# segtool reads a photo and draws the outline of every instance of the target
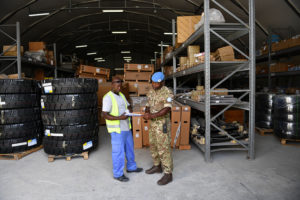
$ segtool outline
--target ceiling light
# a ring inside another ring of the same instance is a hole
[[[132,59],[132,57],[123,57],[123,59]]]
[[[89,52],[91,53],[87,53],[87,55],[94,55],[98,53],[96,52]]]
[[[156,59],[151,59],[149,60],[154,62],[155,60]]]
[[[126,34],[128,32],[126,31],[112,31],[112,34]]]
[[[77,48],[85,48],[89,45],[77,45],[79,46],[74,46]]]
[[[98,58],[94,58],[94,60],[103,60],[103,58],[101,57],[96,57]]]
[[[116,68],[113,70],[118,71],[124,71],[124,68]]]
[[[97,62],[105,62],[105,60],[97,60]]]
[[[169,32],[164,32],[164,35],[173,35],[173,33]],[[177,33],[174,34],[177,35]]]
[[[165,47],[167,47],[171,45],[163,44],[162,46]],[[160,44],[157,45],[160,46],[162,45]]]
[[[122,54],[126,54],[131,53],[130,51],[121,51]]]
[[[45,13],[32,13],[28,15],[29,17],[42,16],[48,15],[51,13],[47,12],[43,12]]]
[[[124,12],[124,10],[120,10],[122,9],[118,10],[102,10],[103,13],[119,13]]]

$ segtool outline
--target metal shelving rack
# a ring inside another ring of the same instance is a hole
[[[11,61],[8,65],[3,68],[0,72],[1,73],[12,67],[16,62],[17,64],[18,79],[22,78],[21,75],[22,68],[21,65],[22,63],[27,64],[34,67],[38,67],[50,70],[54,70],[54,77],[57,78],[57,73],[58,71],[70,73],[75,73],[75,70],[59,68],[57,67],[56,52],[56,46],[55,42],[53,45],[54,57],[55,66],[54,66],[39,62],[33,62],[21,57],[21,50],[20,27],[20,23],[16,21],[16,24],[10,24],[0,25],[0,33],[4,34],[4,35],[9,38],[13,41],[13,45],[12,43],[10,48],[0,54],[0,61]],[[10,50],[13,46],[17,46],[17,56],[3,56],[5,52]],[[16,35],[14,36],[8,34],[6,30],[3,30],[8,27],[15,27],[16,31]]]
[[[255,132],[254,125],[255,121],[254,117],[255,105],[255,5],[254,0],[248,0],[249,6],[249,21],[247,24],[215,0],[204,0],[204,10],[205,16],[204,25],[198,29],[178,48],[160,65],[162,67],[172,60],[173,62],[173,74],[165,78],[168,79],[173,79],[173,84],[174,94],[176,94],[177,78],[186,76],[197,73],[204,73],[205,93],[205,101],[202,103],[183,98],[175,98],[181,103],[186,104],[199,111],[204,112],[205,116],[205,144],[203,145],[196,143],[200,150],[204,152],[206,161],[211,161],[211,152],[230,150],[242,150],[247,151],[249,159],[254,159],[255,155],[254,148]],[[233,137],[216,125],[213,121],[231,107],[236,107],[240,109],[247,110],[249,114],[248,131],[248,140],[240,140]],[[248,72],[249,88],[245,89],[231,89],[227,91],[230,93],[241,94],[234,103],[225,103],[219,104],[210,102],[210,94],[216,88],[238,72]],[[205,50],[205,63],[193,67],[176,73],[176,57],[190,45],[196,43],[204,44]],[[223,43],[232,46],[235,50],[245,57],[247,61],[210,62],[211,45],[214,47],[220,47]],[[209,17],[210,2],[211,2],[238,21],[238,23],[232,23],[210,24]],[[211,143],[210,140],[211,127],[215,128],[236,142]],[[245,35],[249,35],[249,52],[245,53],[231,43],[233,41]],[[211,117],[211,106],[221,106],[225,107],[217,114]],[[173,47],[175,44],[175,20],[172,20],[173,42]],[[218,79],[218,83],[211,86],[211,79]],[[240,101],[247,96],[249,97],[247,102]]]

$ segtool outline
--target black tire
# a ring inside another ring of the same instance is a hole
[[[41,137],[38,135],[37,135],[33,137],[27,137],[15,139],[12,139],[0,140],[0,153],[16,153],[25,151],[31,149],[40,145],[41,143]],[[35,144],[31,146],[27,146],[29,145],[28,141],[35,139],[36,139],[36,144]],[[24,144],[22,144],[23,142]],[[17,145],[18,143],[19,145]],[[20,145],[21,143],[22,145]]]
[[[89,109],[72,110],[52,111],[43,111],[42,114],[42,120],[44,125],[67,125],[86,124],[96,122],[98,122],[98,109],[96,108],[91,108]]]
[[[258,93],[256,96],[256,103],[257,107],[264,108],[272,108],[273,102],[273,96],[274,98],[275,94],[262,93]]]
[[[43,80],[42,83],[42,93],[45,94],[50,94],[50,93],[45,92],[46,87],[44,87],[48,84],[51,84],[52,88],[52,92],[51,94],[71,94],[88,93],[93,93],[97,92],[98,88],[98,83],[96,79],[91,79],[85,78],[87,79],[79,78],[62,78],[60,79],[55,79]]]
[[[284,121],[274,120],[274,130],[275,134],[279,136],[280,138],[291,139],[300,139],[300,123],[286,122]]]
[[[296,122],[300,123],[300,113],[284,114],[286,113],[276,113],[273,115],[273,119],[278,121],[293,122],[298,123]]]
[[[9,124],[17,124],[34,121],[40,120],[41,117],[40,108],[25,108],[23,109],[16,109],[4,110],[0,110],[0,125]]]
[[[36,81],[32,80],[14,79],[0,79],[0,94],[10,94],[29,93],[37,93],[39,90],[38,86]]]
[[[39,105],[38,101],[39,99],[38,95],[34,94],[0,94],[0,101],[1,99],[0,106],[0,110],[3,109],[8,109],[23,108],[38,107]]]
[[[267,121],[271,122],[272,120],[272,115],[270,114],[261,114],[257,113],[256,118],[257,123],[259,121]]]
[[[43,133],[43,129],[42,122],[40,121],[31,121],[33,122],[28,122],[19,124],[1,125],[0,126],[0,140],[7,139],[14,139],[28,137],[32,137],[36,135],[42,135]]]
[[[273,110],[274,108],[274,113],[285,114],[296,113],[300,113],[300,95],[278,95],[273,98],[274,100],[274,105]]]
[[[96,123],[91,123],[87,124],[80,125],[66,126],[45,126],[44,128],[45,138],[48,137],[50,137],[54,140],[75,140],[87,138],[91,138],[98,134],[99,129],[99,125]]]
[[[45,137],[43,140],[43,144],[45,153],[52,155],[62,155],[79,154],[85,151],[90,151],[96,148],[98,144],[98,134],[91,138],[88,138],[76,140],[62,141],[58,141],[50,137]],[[84,149],[83,146],[85,143],[89,142],[92,141],[92,145],[90,148]]]
[[[93,93],[89,94],[76,94],[56,95],[42,95],[41,98],[42,106],[42,110],[67,110],[80,109],[93,108],[97,108],[97,103],[98,103],[97,99],[97,95],[96,93]]]

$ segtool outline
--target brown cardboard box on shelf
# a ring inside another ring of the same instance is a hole
[[[213,90],[216,90],[213,92],[211,92],[211,95],[228,95],[228,89],[226,88],[218,88]]]
[[[18,74],[9,74],[8,77],[10,79],[18,79]],[[25,78],[25,73],[21,73],[21,77],[24,78]]]
[[[180,68],[181,70],[185,70],[187,67],[187,57],[179,57],[179,62]]]
[[[189,64],[189,67],[192,67],[197,64],[196,61],[195,54],[199,54],[200,52],[200,46],[198,45],[190,45],[189,47],[188,45],[187,52]]]
[[[132,125],[133,132],[134,148],[137,149],[143,148],[142,147],[143,142],[142,127],[142,117],[132,117],[132,123],[133,127]],[[136,112],[139,113],[141,112]]]
[[[141,117],[142,121],[142,128],[143,142],[143,146],[149,147],[148,146],[150,145],[149,141],[149,137],[150,121],[148,120],[146,120],[142,118]],[[143,106],[140,110],[143,115],[145,112],[145,108],[147,107]]]
[[[184,146],[189,145],[190,131],[190,125],[191,111],[191,107],[186,105],[182,105],[181,110],[181,125],[180,142],[180,146]]]
[[[181,121],[181,107],[177,104],[174,103],[172,107],[171,118],[171,145],[173,148],[174,144],[174,138],[175,140],[177,129],[178,131],[179,124]],[[174,146],[178,147],[179,146],[180,138],[182,136],[179,135],[178,139],[177,137],[176,145]]]
[[[195,61],[197,64],[204,63],[205,59],[205,54],[203,51],[202,53],[196,54],[194,55],[196,59],[195,60]],[[210,61],[215,61],[215,58],[213,54],[211,52],[210,57]]]
[[[300,35],[297,35],[287,40],[288,46],[290,48],[297,46],[300,46]]]
[[[86,65],[80,65],[78,71],[79,74],[84,73],[90,73],[96,75],[96,74],[105,75],[107,76],[107,79],[109,79],[110,71],[110,69],[99,67],[90,66]]]
[[[45,76],[44,74],[44,70],[40,68],[38,68],[34,70],[34,79],[37,80],[44,80]]]
[[[15,45],[14,44],[12,48],[11,46],[13,45],[4,45],[3,47],[3,51],[4,53],[3,56],[17,56],[17,46]],[[24,48],[22,45],[20,48],[21,56],[23,56],[24,52]],[[8,51],[6,52],[4,51]]]
[[[234,61],[235,57],[234,56],[234,51],[232,47],[230,46],[224,46],[226,47],[219,48],[215,53],[216,60],[221,61]]]
[[[54,52],[52,51],[47,50],[46,54],[47,64],[51,65],[55,65],[54,54]]]
[[[272,47],[270,48],[272,48],[272,52],[274,52],[289,48],[289,42],[286,40],[282,40],[278,42],[272,43]]]
[[[152,64],[130,64],[126,63],[125,65],[124,63],[124,71],[146,71],[153,72],[154,70],[154,65]]]
[[[78,75],[78,78],[90,78],[97,79],[98,83],[99,84],[107,82],[106,78],[108,77],[105,75],[98,75],[94,76],[93,74],[87,73],[82,73]]]
[[[268,66],[266,65],[257,65],[256,68],[256,74],[264,74],[268,73],[269,69],[268,71]]]
[[[198,23],[200,21],[201,17],[200,15],[196,15],[194,16],[178,16],[177,19],[177,41],[178,43],[182,43],[186,41],[194,32],[194,25]]]
[[[44,42],[29,42],[29,51],[34,51],[32,52],[37,51],[45,51],[46,49],[46,43]]]
[[[244,110],[236,109],[230,109],[224,112],[224,119],[226,123],[231,123],[235,121],[236,121],[242,124],[244,123],[245,112]]]
[[[124,77],[124,78],[126,81],[129,80],[127,81],[132,80],[139,80],[143,81],[143,80],[147,81],[151,81],[150,80],[152,73],[153,72],[136,72],[126,71]]]
[[[148,93],[152,86],[151,87],[151,83],[147,82],[139,82],[138,85],[138,95],[146,95]]]
[[[292,64],[284,63],[278,62],[280,63],[272,63],[270,66],[270,72],[284,72],[288,71],[288,68],[292,66]]]

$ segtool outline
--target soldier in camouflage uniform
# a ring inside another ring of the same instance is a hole
[[[160,185],[165,185],[172,181],[173,162],[172,155],[171,144],[170,121],[170,113],[172,106],[173,94],[171,90],[164,86],[164,76],[162,72],[155,72],[152,77],[152,85],[153,89],[150,90],[147,95],[148,98],[148,102],[146,106],[146,112],[144,116],[145,120],[151,120],[149,135],[150,149],[154,165],[150,169],[146,170],[147,174],[161,173],[163,169],[164,175],[157,183]]]

